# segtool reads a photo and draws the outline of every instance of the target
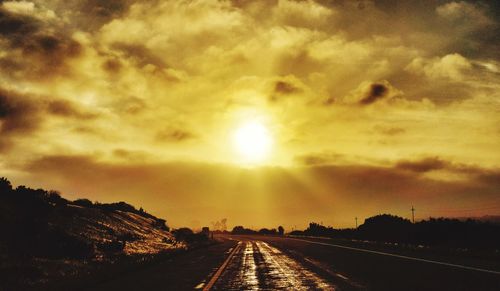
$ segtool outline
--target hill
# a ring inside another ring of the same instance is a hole
[[[115,263],[128,258],[136,258],[140,259],[167,251],[186,248],[186,243],[177,241],[169,230],[165,220],[154,216],[141,209],[137,209],[129,204],[122,202],[108,204],[94,203],[86,199],[71,201],[65,199],[56,191],[49,191],[21,186],[14,189],[8,179],[0,178],[0,226],[2,230],[0,240],[0,290],[3,286],[14,287],[38,286],[40,282],[49,281],[54,282],[62,278],[77,277],[84,273],[90,273],[99,264]]]

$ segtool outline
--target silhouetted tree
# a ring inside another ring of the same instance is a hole
[[[270,235],[275,235],[277,233],[276,229],[271,229],[263,228],[258,231],[259,234]]]
[[[373,217],[367,218],[363,224],[358,227],[359,231],[363,237],[368,239],[375,240],[385,241],[390,242],[410,242],[412,230],[412,223],[407,219],[400,217],[392,215],[386,214],[378,215]]]
[[[245,228],[242,226],[235,226],[231,232],[233,234],[253,234],[257,233],[256,231],[249,229]]]
[[[285,235],[284,234],[284,230],[283,226],[280,225],[278,228],[278,234],[281,236]]]
[[[12,191],[12,187],[11,183],[7,178],[3,177],[1,177],[0,180],[0,195],[3,194],[7,194],[11,192]]]

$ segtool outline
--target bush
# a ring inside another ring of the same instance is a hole
[[[72,204],[83,207],[87,208],[91,208],[95,205],[88,199],[77,199],[72,202]]]
[[[256,231],[249,229],[245,228],[242,226],[235,226],[231,232],[233,234],[244,234],[242,235],[249,234],[253,234],[257,233]]]

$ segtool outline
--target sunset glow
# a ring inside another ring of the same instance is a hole
[[[355,219],[386,212],[408,217],[413,204],[418,218],[433,216],[476,216],[500,214],[500,78],[499,5],[494,1],[338,1],[314,0],[238,1],[197,0],[163,1],[28,0],[0,1],[0,172],[14,184],[60,190],[70,199],[85,198],[99,202],[126,201],[169,219],[173,226],[203,226],[226,217],[230,226],[237,224],[264,226],[271,220],[288,228],[314,221],[349,227]]]
[[[260,123],[255,121],[251,121],[240,126],[235,132],[233,138],[234,146],[244,161],[252,163],[253,162],[260,162],[264,160],[270,152],[272,144],[272,140],[268,129]]]

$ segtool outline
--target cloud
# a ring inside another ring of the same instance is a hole
[[[269,100],[273,102],[278,101],[283,98],[291,95],[295,95],[303,92],[304,91],[303,87],[305,87],[303,83],[297,78],[291,75],[275,80],[272,84],[272,92],[270,93]]]
[[[472,69],[472,63],[467,59],[459,54],[454,53],[444,56],[441,58],[425,59],[420,57],[415,59],[408,65],[406,69],[411,72],[418,74],[422,74],[431,79],[446,78],[453,81],[462,81]]]
[[[159,131],[156,135],[156,140],[162,142],[183,142],[197,138],[197,136],[193,133],[184,129],[169,127]]]
[[[10,66],[1,70],[15,70],[5,72],[11,75],[22,74],[22,77],[38,78],[42,79],[49,75],[56,74],[68,69],[65,65],[66,60],[79,56],[82,50],[80,43],[71,38],[72,37],[62,32],[63,28],[59,25],[59,21],[47,21],[34,17],[30,14],[21,14],[13,13],[7,10],[2,6],[0,9],[0,40],[3,40],[3,48],[7,53],[0,57],[3,62],[11,62]]]
[[[47,112],[54,115],[65,117],[70,117],[80,119],[92,119],[98,117],[98,114],[84,111],[71,102],[66,100],[53,100],[47,103]]]
[[[213,212],[221,209],[232,223],[264,225],[269,221],[285,221],[293,225],[306,223],[312,216],[330,221],[325,217],[333,217],[336,224],[343,224],[346,215],[352,217],[346,209],[356,206],[358,215],[368,216],[384,211],[396,212],[408,209],[411,204],[418,205],[421,215],[441,216],[451,214],[432,210],[444,202],[448,209],[459,208],[466,202],[472,208],[494,198],[498,184],[499,172],[478,168],[478,172],[484,174],[474,178],[451,182],[427,178],[420,171],[402,170],[398,166],[340,165],[317,165],[288,169],[277,167],[262,168],[259,173],[247,169],[219,164],[189,163],[146,163],[139,161],[129,163],[107,162],[94,157],[54,155],[40,158],[25,165],[23,169],[36,184],[31,186],[50,186],[62,191],[69,197],[84,197],[105,202],[119,198],[147,208],[177,224],[188,223],[195,218],[206,223],[213,221]],[[128,155],[127,151],[115,153]],[[262,198],[267,202],[263,207]],[[260,214],[252,216],[248,213]]]
[[[401,161],[396,164],[395,168],[414,172],[419,173],[423,173],[435,170],[439,170],[447,168],[450,168],[451,164],[442,160],[438,158],[434,157],[435,158],[427,158],[422,160],[414,161]]]
[[[0,143],[0,152],[11,146],[11,138],[18,135],[31,133],[39,127],[40,118],[36,106],[33,104],[23,96],[6,90],[0,89],[0,133],[2,137]]]
[[[301,27],[310,27],[312,28],[317,27],[329,22],[330,18],[335,15],[335,11],[324,6],[315,1],[310,0],[302,1],[279,0],[277,4],[273,9],[273,13],[279,23],[286,25]]]
[[[486,11],[487,8],[488,7],[480,3],[475,3],[475,4],[463,1],[458,2],[454,1],[436,7],[436,13],[440,16],[450,21],[455,25],[457,25],[463,29],[471,32],[479,29],[483,29],[494,24],[496,22],[489,18]]]
[[[157,56],[149,49],[142,44],[130,44],[117,42],[112,44],[111,47],[115,50],[121,53],[122,57],[131,59],[138,67],[143,67],[149,64],[155,65],[157,67],[162,69],[168,67],[164,59],[159,56]]]
[[[324,165],[341,164],[345,162],[345,155],[340,154],[336,153],[331,153],[325,152],[323,153],[315,153],[300,155],[294,157],[294,162],[299,165],[306,166],[319,166]]]
[[[1,3],[1,7],[7,11],[14,14],[21,15],[30,16],[40,20],[50,21],[56,19],[55,13],[51,10],[44,7],[40,5],[35,5],[35,2],[24,1],[5,1]]]
[[[392,86],[389,82],[385,80],[381,82],[363,82],[360,86],[345,97],[344,97],[343,101],[349,104],[354,103],[363,106],[371,105],[371,104],[392,98],[401,94],[401,92]]]
[[[27,137],[41,128],[43,123],[50,116],[55,116],[85,120],[97,118],[98,114],[83,110],[71,101],[54,99],[45,100],[41,100],[35,96],[31,96],[25,93],[20,93],[13,91],[0,88],[0,133],[2,136],[2,147],[4,150],[10,146],[12,142],[11,138]]]
[[[120,114],[124,113],[132,115],[137,115],[143,113],[148,109],[148,105],[147,100],[134,96],[129,96],[127,97],[121,97],[120,99],[116,100],[113,106],[119,115]]]
[[[276,81],[274,87],[274,92],[279,94],[283,94],[286,95],[302,91],[299,88],[292,84],[288,82],[284,81]]]
[[[384,135],[391,136],[397,136],[403,134],[407,132],[407,130],[401,127],[393,126],[389,126],[377,125],[373,128],[375,132],[380,133]]]
[[[270,189],[285,193],[292,184],[295,202],[303,202],[301,195],[320,196],[332,205],[345,198],[335,196],[337,192],[364,198],[384,196],[383,191],[399,188],[406,198],[429,186],[437,196],[440,190],[466,192],[465,187],[484,187],[496,179],[495,170],[500,160],[498,126],[499,74],[498,7],[497,2],[403,1],[388,0],[366,1],[212,1],[208,0],[170,1],[25,0],[21,1],[2,1],[0,8],[0,81],[7,97],[2,99],[2,143],[10,143],[9,152],[3,151],[0,171],[13,171],[4,164],[29,162],[36,157],[64,154],[87,157],[87,163],[77,159],[75,163],[113,174],[130,171],[131,164],[159,180],[140,177],[154,184],[166,177],[148,171],[147,163],[165,164],[172,159],[189,159],[206,162],[238,164],[241,160],[231,146],[231,135],[239,125],[252,120],[262,120],[273,135],[273,153],[266,162],[275,166],[294,165],[308,170],[299,174],[291,167],[279,173],[268,171]],[[217,193],[216,183],[225,183],[224,175],[232,176],[236,171],[207,167],[221,172],[208,188]],[[195,172],[203,180],[206,172],[197,168],[170,166],[160,170]],[[371,173],[379,179],[400,179],[413,187],[369,178]],[[314,191],[300,186],[298,180],[320,185]],[[378,190],[373,193],[361,183],[365,178]],[[142,182],[141,186],[158,194],[169,187],[152,189]],[[265,208],[273,204],[258,196]],[[256,189],[247,195],[262,195]],[[209,182],[193,180],[193,184]],[[335,177],[344,177],[346,184]],[[428,156],[439,159],[419,159]]]
[[[373,83],[375,84],[371,84],[369,89],[365,97],[364,97],[358,102],[363,105],[368,105],[373,103],[379,100],[380,99],[385,98],[388,94],[389,89],[383,84],[377,83]]]
[[[13,37],[17,36],[19,37],[23,37],[23,34],[31,34],[38,30],[39,22],[35,19],[21,15],[17,15],[12,13],[8,11],[3,8],[0,8],[0,35],[4,37]],[[13,43],[16,39],[12,39]]]
[[[25,97],[16,93],[0,89],[0,120],[2,120],[1,133],[5,134],[21,132],[22,133],[28,132],[38,127],[39,116],[37,115],[38,110],[34,104]]]

